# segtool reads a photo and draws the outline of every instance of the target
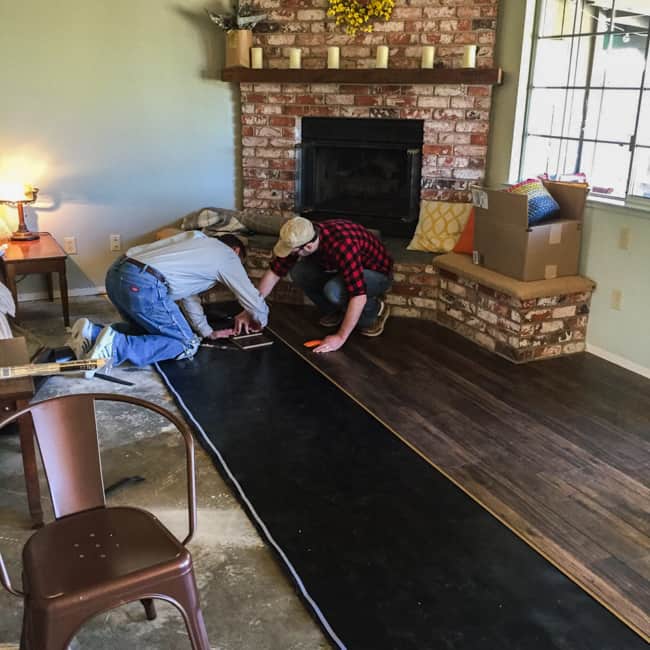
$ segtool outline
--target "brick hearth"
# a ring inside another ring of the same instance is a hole
[[[401,260],[413,256],[411,261],[396,261],[394,267],[394,282],[386,297],[393,316],[423,319],[437,322],[487,349],[516,363],[572,354],[584,351],[593,282],[586,279],[574,279],[572,291],[549,291],[547,295],[526,299],[522,299],[460,274],[437,268],[433,261],[433,256],[408,252],[399,256]],[[259,243],[254,238],[250,244],[247,260],[247,271],[254,282],[260,279],[269,265],[272,256],[271,247],[276,238],[261,237]],[[283,278],[270,296],[270,302],[297,304],[309,303],[303,293],[288,280]],[[204,295],[203,300],[208,303],[232,300],[234,296],[224,288],[216,288]]]

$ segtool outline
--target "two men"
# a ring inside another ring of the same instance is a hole
[[[212,239],[197,230],[183,233],[149,244],[131,248],[109,268],[106,278],[106,291],[125,322],[101,328],[84,317],[75,323],[68,343],[78,358],[95,359],[109,359],[115,367],[127,360],[138,366],[168,359],[191,358],[197,351],[201,338],[217,338],[230,335],[233,331],[217,332],[209,325],[198,295],[219,282],[230,288],[244,310],[235,317],[235,330],[264,327],[268,319],[268,306],[247,275],[240,259],[246,256],[244,244],[232,234]],[[184,314],[176,303],[182,304]]]
[[[267,297],[279,280],[289,272],[294,283],[300,287],[321,312],[320,324],[326,327],[338,327],[336,332],[325,337],[322,342],[314,351],[320,353],[335,351],[343,345],[356,327],[362,335],[375,336],[382,334],[390,307],[380,298],[391,285],[392,260],[384,245],[369,231],[359,224],[343,219],[331,219],[315,224],[303,217],[295,217],[286,222],[281,229],[279,239],[274,248],[275,257],[260,283],[259,288],[262,297]]]
[[[144,365],[161,360],[191,358],[197,351],[201,338],[216,338],[267,326],[268,308],[264,300],[281,278],[290,272],[292,279],[314,303],[322,314],[320,322],[324,327],[337,328],[336,332],[325,337],[315,351],[319,353],[334,351],[342,346],[356,327],[365,336],[377,336],[382,333],[390,309],[380,297],[391,285],[392,260],[383,244],[363,226],[343,219],[332,219],[315,224],[301,217],[294,217],[284,224],[274,250],[275,256],[257,291],[250,281],[240,261],[245,257],[245,246],[233,234],[214,239],[195,231],[183,233],[151,244],[131,248],[109,268],[106,278],[107,294],[126,322],[102,327],[84,318],[75,323],[68,343],[78,358],[110,360],[116,366],[128,360],[136,365]],[[216,332],[208,323],[198,294],[214,286],[218,281],[232,290],[243,309],[235,318],[234,329]]]

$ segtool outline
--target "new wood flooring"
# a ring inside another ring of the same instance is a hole
[[[527,542],[645,638],[650,641],[650,381],[589,354],[517,366],[499,358],[431,322],[391,318],[382,337],[372,339],[354,335],[341,351],[319,356],[302,347],[303,341],[324,336],[312,309],[274,304],[271,329]]]

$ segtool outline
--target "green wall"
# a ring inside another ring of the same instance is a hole
[[[598,348],[591,351],[607,356],[622,357],[630,364],[642,367],[635,369],[650,377],[650,215],[629,209],[606,208],[593,204],[586,210],[581,261],[582,272],[597,282],[598,286],[593,298],[589,326],[588,343]],[[629,248],[623,251],[618,247],[620,231],[622,227],[630,228]],[[611,309],[611,296],[613,288],[622,291],[621,311]]]
[[[625,208],[611,207],[591,201],[585,213],[581,259],[581,273],[596,281],[597,288],[593,296],[587,343],[589,350],[650,377],[650,243],[650,213]],[[492,109],[487,179],[489,185],[497,187],[516,178],[510,178],[511,150],[518,145],[513,136],[517,129],[515,120],[518,83],[522,54],[530,41],[531,22],[525,18],[526,7],[534,4],[529,0],[500,0],[496,55],[496,61],[504,70],[504,84],[495,89]],[[620,232],[625,227],[630,229],[630,246],[626,251],[618,247]],[[622,291],[621,311],[611,309],[611,295],[613,288]]]
[[[195,0],[0,0],[0,87],[4,90],[0,110],[0,163],[19,155],[34,166],[45,161],[45,168],[36,180],[42,191],[37,211],[38,229],[52,232],[62,242],[64,236],[77,236],[79,254],[70,258],[69,279],[74,294],[104,284],[105,269],[117,254],[109,251],[109,233],[120,233],[124,249],[191,210],[208,205],[231,207],[235,204],[235,140],[238,135],[231,87],[216,80],[222,64],[222,35],[205,15],[204,7],[220,7],[212,1]],[[0,225],[14,219],[15,211],[4,207]],[[41,287],[30,278],[23,291]]]

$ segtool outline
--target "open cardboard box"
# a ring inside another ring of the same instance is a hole
[[[475,211],[475,224],[474,247],[481,264],[487,268],[523,281],[533,281],[578,274],[582,229],[582,222],[588,188],[586,184],[545,181],[545,186],[560,206],[560,217],[532,226],[528,226],[528,200],[526,196],[503,191],[480,188],[472,188]]]

